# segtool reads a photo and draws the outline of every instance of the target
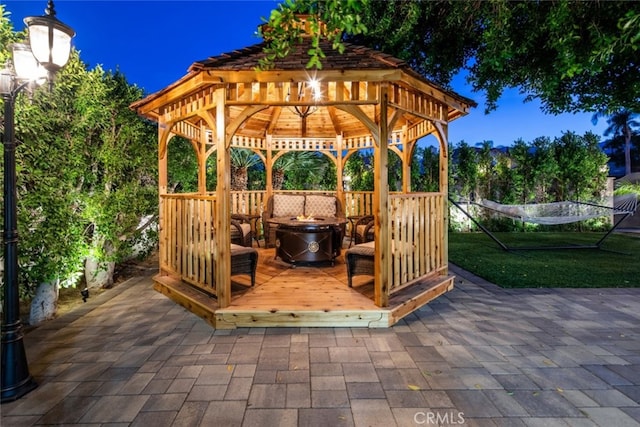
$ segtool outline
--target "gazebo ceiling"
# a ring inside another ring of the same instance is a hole
[[[346,43],[344,54],[334,50],[328,41],[321,42],[325,56],[321,70],[305,70],[311,38],[303,37],[302,42],[293,46],[288,57],[276,59],[271,70],[258,70],[259,63],[265,56],[263,43],[194,62],[184,77],[166,88],[135,103],[130,107],[142,115],[163,123],[186,121],[197,127],[206,124],[198,110],[214,107],[213,92],[221,86],[225,86],[227,123],[242,121],[235,133],[238,137],[263,138],[268,135],[274,138],[335,138],[337,134],[345,138],[357,138],[371,135],[371,125],[362,121],[364,115],[375,124],[380,113],[379,87],[383,83],[389,83],[389,116],[395,113],[392,131],[405,130],[420,126],[420,131],[412,132],[415,137],[423,136],[433,131],[433,122],[447,123],[468,113],[469,108],[476,106],[475,102],[438,86],[414,72],[405,62],[369,48]],[[252,114],[246,114],[249,107]]]
[[[278,107],[269,107],[255,114],[242,123],[236,134],[243,136],[261,138],[268,134],[276,138],[334,138],[338,135],[348,138],[371,134],[363,124],[355,117],[344,111],[332,106],[328,107],[306,107],[309,109],[308,116],[302,116],[295,111],[294,107]],[[236,107],[230,107],[230,119],[238,116],[244,108]],[[372,115],[375,107],[371,106],[361,107],[368,116]]]

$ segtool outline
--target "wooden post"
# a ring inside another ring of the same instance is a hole
[[[437,130],[436,136],[439,142],[440,147],[439,162],[439,190],[442,195],[443,223],[442,250],[443,262],[443,268],[442,275],[448,274],[448,225],[449,219],[448,196],[448,125],[437,122],[436,121],[435,126]]]
[[[217,164],[216,210],[215,214],[216,224],[216,231],[215,235],[217,254],[215,277],[216,289],[219,307],[224,308],[230,305],[231,281],[230,275],[231,271],[230,242],[230,182],[231,178],[230,169],[230,154],[229,143],[226,133],[225,106],[225,88],[218,88],[215,93],[216,114],[215,119]]]
[[[409,142],[407,138],[406,126],[404,125],[402,135],[401,133],[403,151],[402,162],[402,180],[403,186],[402,190],[403,194],[407,194],[411,192],[411,165],[413,149],[416,144],[416,141]]]
[[[200,136],[199,141],[197,141],[198,150],[197,154],[198,166],[198,192],[201,194],[206,194],[207,190],[206,185],[207,185],[206,178],[206,136],[205,127],[203,124],[200,128]]]
[[[266,147],[266,162],[265,166],[266,180],[266,191],[265,198],[263,203],[266,203],[268,199],[273,193],[273,165],[272,142],[272,135],[267,134],[265,139]],[[263,209],[267,207],[264,205]]]
[[[373,206],[375,221],[375,239],[374,270],[375,279],[374,286],[374,302],[378,307],[388,307],[389,297],[390,264],[388,198],[389,189],[388,184],[388,156],[387,95],[388,86],[383,83],[380,87],[380,118],[377,145],[374,149],[374,183]]]
[[[346,212],[341,212],[346,215],[347,209],[344,191],[344,165],[343,158],[342,139],[342,135],[336,135],[336,151],[337,155],[336,160],[336,165],[337,169],[336,171],[337,179],[336,192],[336,196],[341,203]]]
[[[167,194],[168,186],[168,145],[171,134],[165,123],[160,122],[158,126],[158,184],[159,202],[158,206],[159,244],[159,258],[160,268],[163,264],[163,260],[167,260],[167,246],[166,241],[169,230],[169,225],[165,223],[166,219],[164,213],[164,200],[163,196]]]

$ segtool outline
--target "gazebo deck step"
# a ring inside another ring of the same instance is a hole
[[[231,305],[221,309],[214,298],[171,276],[156,276],[154,288],[198,316],[217,329],[231,329],[241,327],[348,327],[381,328],[392,326],[404,317],[453,288],[453,276],[435,276],[395,293],[390,299],[389,307],[377,308],[372,299],[372,287],[370,283],[361,281],[353,289],[347,286],[342,274],[335,274],[345,266],[332,268],[302,267],[292,268],[269,261],[261,262],[258,268],[258,287],[245,289],[232,298]],[[269,266],[270,272],[260,275],[260,269]]]
[[[191,312],[202,318],[208,323],[215,328],[216,327],[214,314],[216,309],[219,307],[216,299],[196,289],[188,284],[170,276],[162,275],[157,275],[153,277],[154,283],[154,289]]]

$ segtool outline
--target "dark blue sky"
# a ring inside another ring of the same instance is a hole
[[[149,93],[159,90],[182,77],[193,62],[261,42],[256,35],[257,26],[262,23],[261,16],[266,18],[279,2],[275,0],[251,0],[149,1],[127,0],[97,1],[89,0],[58,0],[54,2],[58,18],[77,32],[73,42],[82,60],[92,68],[99,64],[106,70],[120,70],[130,83],[134,83]],[[478,102],[479,106],[468,115],[451,123],[449,134],[450,141],[456,143],[463,140],[472,145],[485,140],[493,141],[495,146],[509,145],[519,138],[529,142],[539,136],[560,136],[563,131],[573,131],[582,134],[589,130],[601,136],[607,122],[601,119],[596,127],[591,122],[591,114],[543,115],[537,102],[523,103],[523,97],[513,90],[505,92],[497,111],[485,116],[482,94],[472,92],[462,78],[454,81],[454,88],[457,92]],[[9,12],[16,31],[24,28],[23,17],[43,14],[47,0],[0,0]]]

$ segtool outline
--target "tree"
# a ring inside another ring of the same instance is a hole
[[[186,138],[175,136],[169,141],[167,149],[168,193],[197,192],[198,188],[198,169],[197,160],[194,149],[190,142]]]
[[[478,158],[476,150],[463,141],[460,141],[453,153],[452,174],[454,178],[455,187],[458,193],[464,198],[468,200],[474,200],[476,193],[476,189],[478,181]]]
[[[553,147],[555,159],[557,163],[556,188],[556,201],[575,200],[590,201],[599,199],[605,187],[607,158],[598,145],[599,140],[597,135],[587,132],[583,137],[572,132],[565,132],[561,137],[554,140]]]
[[[478,193],[481,198],[493,199],[492,195],[493,189],[493,162],[494,162],[492,153],[493,145],[493,141],[484,141],[475,145],[478,147],[477,157],[478,165]]]
[[[389,150],[388,154],[387,165],[388,176],[387,179],[389,186],[389,191],[401,191],[402,187],[402,162],[400,158],[395,151]]]
[[[439,188],[439,155],[437,150],[433,147],[417,147],[414,151],[412,158],[411,179],[411,185],[412,191],[421,192],[436,192]]]
[[[373,191],[374,187],[373,156],[369,153],[358,151],[349,157],[344,168],[345,177],[349,177],[349,186],[351,191]]]
[[[615,176],[621,176],[625,175],[625,154],[624,150],[625,146],[625,141],[623,135],[616,135],[602,142],[602,148],[609,157],[609,163],[610,175]],[[637,132],[632,135],[630,151],[631,165],[631,172],[638,171],[640,166],[640,133]]]
[[[551,141],[549,137],[538,137],[531,143],[526,167],[532,171],[532,187],[536,203],[543,203],[551,201],[555,201],[552,195],[553,186],[557,176],[560,172],[560,166],[556,155],[558,151],[562,155],[564,151],[556,149],[558,140]]]
[[[632,139],[636,132],[634,128],[640,127],[640,121],[636,120],[638,114],[626,109],[621,109],[611,114],[607,120],[608,126],[604,132],[604,136],[612,135],[613,137],[620,136],[624,139],[624,155],[625,175],[631,174],[632,170],[631,151]],[[595,125],[601,116],[607,116],[606,112],[598,112],[592,116],[592,121]]]
[[[260,157],[250,149],[233,148],[230,150],[231,172],[231,191],[246,191],[248,188],[248,172],[250,168],[262,162],[261,161]]]
[[[285,154],[278,158],[274,163],[272,169],[273,178],[272,185],[274,190],[287,189],[310,189],[317,188],[325,175],[331,166],[326,157],[320,153],[307,151],[294,151]],[[335,188],[335,179],[332,186]]]
[[[502,203],[509,204],[517,203],[518,200],[516,192],[516,187],[514,183],[514,170],[512,167],[512,160],[507,153],[499,153],[494,169],[496,177],[494,178],[495,182],[493,200],[501,200]]]
[[[85,117],[86,120],[72,120],[72,133],[78,140],[78,148],[83,150],[81,159],[82,183],[80,199],[84,203],[83,217],[87,224],[93,255],[98,261],[119,262],[133,255],[136,240],[141,237],[140,223],[144,220],[146,226],[150,226],[157,215],[157,162],[156,127],[150,122],[141,119],[127,106],[144,96],[140,88],[128,84],[124,75],[117,71],[104,73],[99,67],[89,72],[96,74],[94,79],[83,81],[76,94],[71,112],[76,117]]]
[[[266,58],[259,63],[262,68],[270,68],[276,57],[286,57],[292,44],[298,42],[303,32],[302,26],[293,24],[299,21],[299,14],[309,14],[309,22],[314,37],[312,48],[308,53],[310,57],[307,65],[308,69],[313,67],[322,68],[322,59],[325,55],[319,45],[319,41],[323,38],[327,38],[332,42],[333,48],[342,52],[344,48],[341,38],[344,31],[351,34],[358,34],[366,30],[361,21],[360,15],[366,2],[359,0],[322,0],[318,1],[304,0],[287,0],[272,11],[266,25],[259,28],[260,35],[268,41],[265,50]],[[320,21],[326,24],[321,26]]]
[[[529,203],[535,201],[534,176],[535,172],[530,158],[530,146],[522,139],[518,139],[513,144],[509,151],[509,155],[512,160],[512,169],[511,178],[513,185],[514,201],[519,204]]]
[[[371,47],[405,60],[415,71],[448,88],[454,76],[463,70],[469,72],[468,79],[475,90],[486,92],[488,110],[494,109],[505,88],[519,88],[529,99],[540,99],[544,111],[552,113],[628,109],[640,112],[640,69],[637,65],[637,53],[640,46],[640,2],[559,0],[551,2],[526,2],[502,0],[478,1],[380,1],[360,0],[340,1],[298,0],[288,1],[272,14],[269,21],[270,27],[280,29],[269,33],[267,60],[286,54],[288,46],[298,38],[287,34],[296,13],[309,13],[312,23],[322,19],[327,27],[313,26],[318,37],[345,33],[344,40]],[[323,54],[318,46],[310,51],[309,67],[320,66]],[[341,43],[333,37],[334,47],[340,49]]]

